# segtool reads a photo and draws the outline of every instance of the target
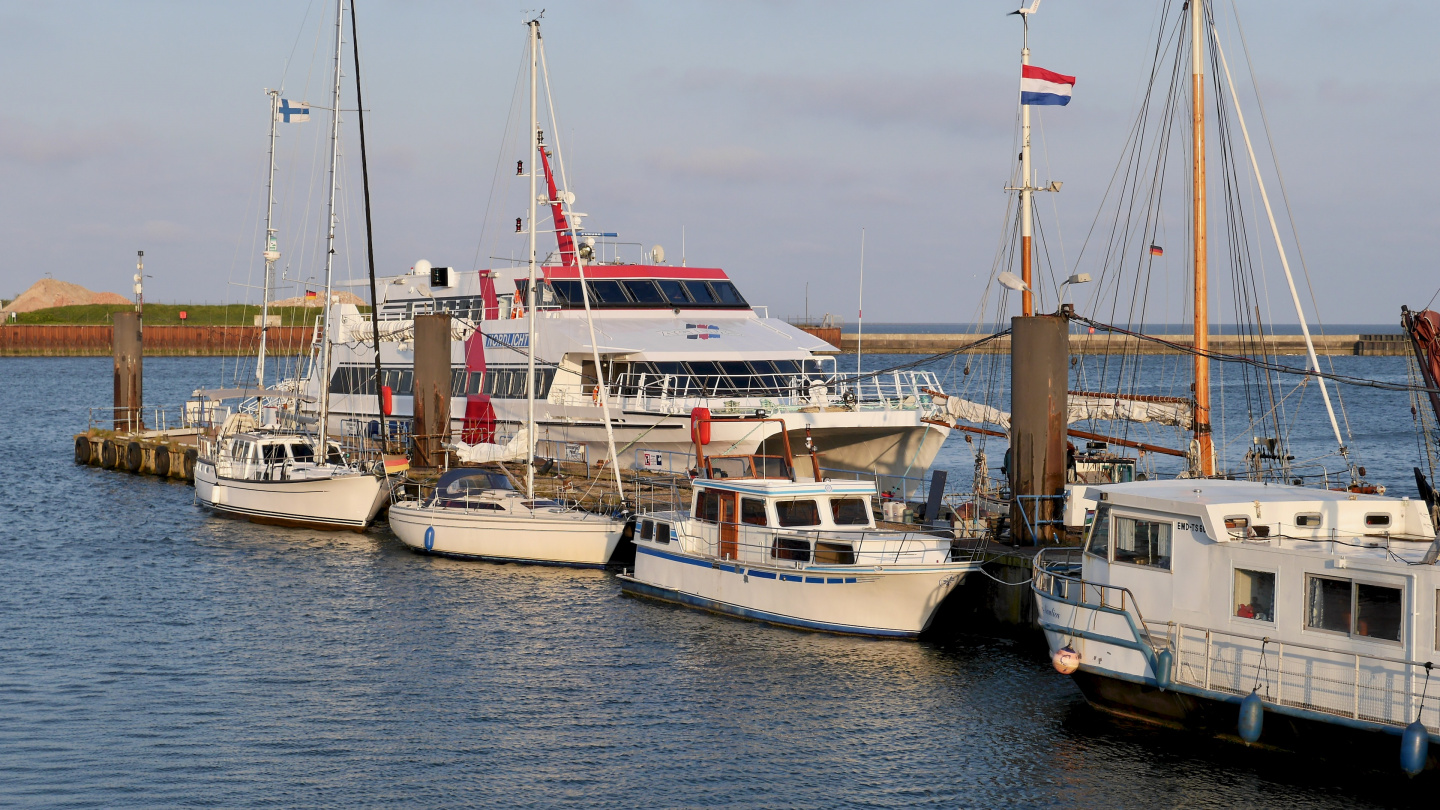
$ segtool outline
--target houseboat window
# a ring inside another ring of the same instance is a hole
[[[1122,517],[1115,517],[1114,561],[1165,569],[1170,570],[1172,540],[1171,539],[1172,525],[1168,522],[1149,521]]]
[[[1403,622],[1403,589],[1325,577],[1311,576],[1309,580],[1309,592],[1307,604],[1307,627],[1390,641],[1400,641]]]
[[[665,523],[656,523],[655,542],[659,544],[669,544],[671,537],[671,528],[669,524]]]
[[[1365,515],[1365,526],[1368,528],[1380,528],[1389,527],[1391,522],[1391,516],[1388,514],[1372,514]]]
[[[1250,534],[1249,529],[1250,523],[1249,518],[1244,516],[1233,516],[1224,518],[1224,523],[1228,534],[1236,538],[1247,538]]]
[[[697,304],[706,305],[711,305],[719,302],[704,281],[685,281],[683,283],[692,300]]]
[[[701,489],[696,496],[696,519],[709,522],[719,522],[719,496],[711,490]]]
[[[796,527],[815,526],[820,524],[820,517],[818,508],[815,500],[794,500],[792,501],[777,501],[775,505],[779,524],[783,527]]]
[[[770,556],[774,559],[792,560],[800,562],[808,562],[810,558],[810,543],[804,539],[792,537],[777,537],[773,542]]]
[[[814,554],[815,562],[825,564],[855,564],[855,554],[851,544],[822,541],[816,541]]]
[[[1236,568],[1235,572],[1234,601],[1236,606],[1234,616],[1268,622],[1274,621],[1275,573]]]
[[[637,303],[648,305],[662,305],[666,303],[666,299],[654,282],[650,280],[632,280],[623,282],[625,289]]]
[[[741,502],[741,523],[762,526],[766,526],[768,522],[764,500],[748,498],[743,498]]]
[[[665,297],[668,302],[675,305],[688,305],[690,300],[686,293],[682,282],[677,280],[664,279],[657,282]]]
[[[643,540],[652,540],[654,535],[654,522],[650,520],[643,520],[640,525],[640,538]]]
[[[1300,513],[1295,516],[1295,526],[1302,528],[1319,528],[1322,524],[1322,515],[1318,512],[1310,512],[1308,513]]]
[[[858,498],[832,498],[830,502],[834,523],[839,526],[869,525],[870,520],[870,512],[865,500]]]
[[[1111,506],[1102,503],[1098,507],[1094,516],[1088,550],[1090,554],[1103,558],[1108,559],[1110,515]]]

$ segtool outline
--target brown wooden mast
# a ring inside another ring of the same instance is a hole
[[[1199,472],[1206,477],[1214,474],[1213,442],[1210,420],[1210,377],[1209,360],[1205,353],[1209,348],[1208,315],[1208,280],[1204,92],[1204,29],[1203,0],[1189,0],[1192,32],[1192,167],[1193,215],[1192,238],[1194,253],[1194,382],[1194,432],[1199,452]]]

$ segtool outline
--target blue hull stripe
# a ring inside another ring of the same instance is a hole
[[[622,592],[697,608],[711,612],[787,627],[839,634],[889,638],[913,639],[919,636],[919,632],[878,629],[811,621],[739,606],[641,582],[623,574],[620,578]]]
[[[720,564],[713,561],[665,552],[636,543],[636,554],[644,554],[662,559],[699,567],[723,571],[729,573],[746,573],[750,576],[771,579],[775,579],[778,573],[754,568],[746,570],[742,565]],[[792,582],[804,582],[816,584],[837,584],[854,583],[858,580],[854,577],[844,577],[804,576],[779,573],[778,578],[783,581]]]

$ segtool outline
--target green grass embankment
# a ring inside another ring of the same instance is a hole
[[[144,307],[144,324],[149,325],[234,326],[253,326],[262,309],[257,305],[199,305],[147,303]],[[111,323],[113,313],[132,309],[132,305],[83,305],[48,308],[19,314],[15,324],[107,325]],[[320,307],[271,307],[270,316],[279,316],[282,326],[303,326],[312,324],[321,314]],[[184,310],[187,318],[182,321],[178,315]],[[359,311],[368,313],[369,307],[361,307]]]

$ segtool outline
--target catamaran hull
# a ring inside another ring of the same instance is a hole
[[[577,512],[562,513],[559,517],[497,516],[418,507],[411,504],[395,504],[390,508],[389,521],[392,531],[412,550],[435,555],[491,561],[600,568],[609,562],[619,544],[624,523],[604,516]]]
[[[364,531],[389,501],[389,492],[385,480],[371,475],[361,474],[314,480],[260,481],[220,478],[213,464],[201,459],[195,465],[195,495],[198,503],[219,513],[247,519],[253,522],[287,526]]]
[[[733,562],[724,562],[637,545],[634,574],[619,576],[624,593],[689,606],[712,612],[786,627],[839,634],[915,639],[929,626],[939,606],[974,566],[967,564],[850,569],[805,569],[773,568]]]

